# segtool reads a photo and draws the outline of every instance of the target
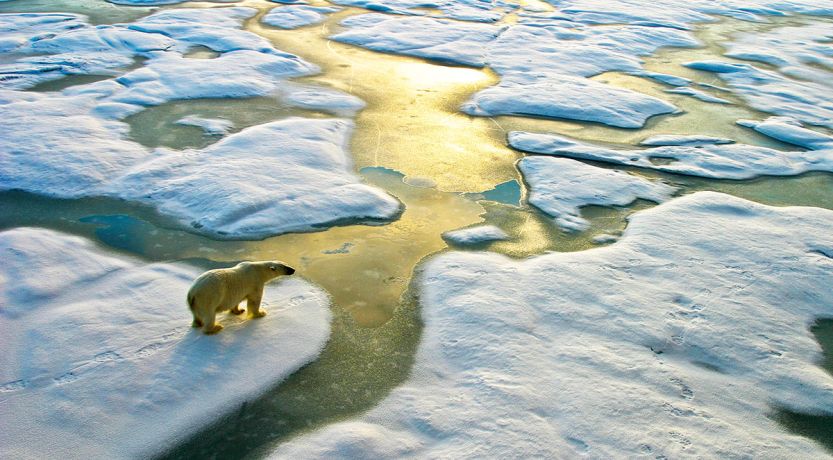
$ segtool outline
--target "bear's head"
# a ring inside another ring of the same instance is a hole
[[[264,262],[265,267],[269,270],[270,274],[270,278],[274,278],[280,276],[286,276],[294,274],[296,270],[293,268],[279,261],[270,261],[268,262]]]

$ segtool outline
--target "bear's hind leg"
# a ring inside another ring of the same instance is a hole
[[[223,326],[215,323],[215,313],[212,313],[209,318],[206,319],[203,329],[204,334],[214,334],[218,332],[223,329]]]
[[[244,310],[240,308],[239,304],[237,304],[230,309],[230,313],[234,314],[235,315],[239,315],[245,312],[244,311]]]

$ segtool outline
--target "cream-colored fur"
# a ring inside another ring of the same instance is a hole
[[[293,274],[296,270],[280,262],[274,261],[265,261],[261,262],[242,262],[231,268],[210,270],[199,276],[194,282],[187,295],[187,301],[194,318],[192,327],[202,327],[205,334],[213,334],[220,331],[223,327],[215,322],[217,312],[230,310],[232,314],[240,314],[244,312],[239,307],[240,302],[246,299],[248,312],[254,318],[260,318],[267,313],[259,308],[265,283],[277,277]]]

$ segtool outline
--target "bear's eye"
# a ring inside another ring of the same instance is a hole
[[[272,271],[276,271],[277,269],[277,267],[275,266],[270,266],[270,268]]]

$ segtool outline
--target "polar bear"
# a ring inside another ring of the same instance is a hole
[[[262,261],[260,262],[242,262],[231,268],[210,270],[202,274],[195,280],[187,295],[187,302],[194,318],[192,327],[202,327],[205,334],[213,334],[218,332],[224,327],[215,323],[215,317],[217,312],[229,310],[234,314],[240,314],[244,311],[238,307],[242,300],[247,299],[247,309],[253,318],[259,318],[265,315],[266,311],[259,309],[265,283],[277,277],[292,275],[296,270],[278,261]]]

